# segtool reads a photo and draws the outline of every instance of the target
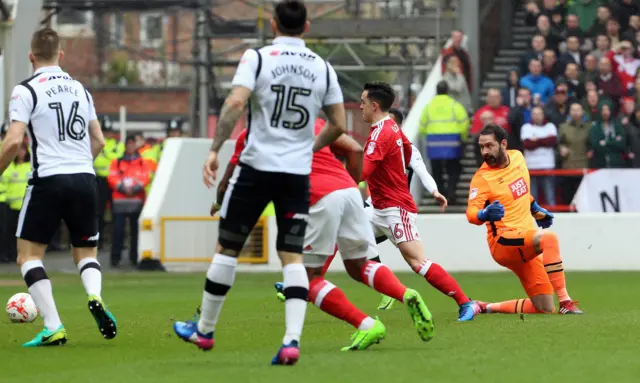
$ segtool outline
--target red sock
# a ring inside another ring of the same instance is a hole
[[[425,259],[418,270],[413,270],[427,279],[427,282],[444,294],[452,298],[460,305],[471,301],[464,293],[455,279],[443,269],[440,265],[433,263],[429,260]]]
[[[361,311],[349,301],[343,292],[330,282],[321,277],[317,277],[310,282],[308,300],[324,312],[334,317],[349,323],[357,329],[368,316]]]
[[[371,261],[367,261],[367,262],[361,271],[361,282],[369,286],[375,290],[387,296],[402,302],[407,288],[402,284],[391,270],[384,264]]]
[[[324,276],[326,273],[332,262],[335,257],[338,250],[337,245],[332,256],[329,256],[327,260],[323,266],[321,273],[321,276]]]

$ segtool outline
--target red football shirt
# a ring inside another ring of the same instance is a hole
[[[235,165],[238,165],[239,161],[240,155],[245,146],[246,139],[248,131],[248,129],[244,128],[237,137],[236,140],[235,148],[234,153],[229,162]]]
[[[312,169],[310,176],[310,204],[311,206],[318,202],[321,198],[334,191],[357,186],[355,182],[351,177],[342,164],[335,156],[328,146],[313,154]],[[235,152],[230,160],[234,165],[238,164],[240,154],[244,148],[248,129],[244,129],[238,136],[236,140]],[[321,119],[316,119],[315,130],[316,135],[320,132],[326,122]]]
[[[417,208],[409,189],[407,181],[406,168],[410,161],[412,152],[411,144],[398,126],[390,117],[386,117],[372,126],[367,142],[365,152],[365,162],[372,162],[375,168],[366,180],[369,186],[374,208],[380,210],[392,207],[402,208],[409,212],[417,213]]]
[[[313,154],[312,169],[310,175],[310,205],[312,206],[325,196],[335,191],[358,186],[352,178],[339,160],[335,156],[328,146]],[[316,119],[315,128],[315,135],[319,134],[326,122],[321,119]]]

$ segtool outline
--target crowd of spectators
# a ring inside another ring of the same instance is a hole
[[[519,65],[506,74],[504,89],[489,89],[486,95],[486,104],[478,109],[472,118],[471,133],[476,135],[486,123],[493,122],[505,128],[511,134],[510,147],[523,151],[530,170],[622,168],[640,168],[640,0],[529,0],[525,2],[527,24],[536,28],[529,49],[521,58]],[[548,204],[569,204],[580,182],[580,177],[534,176],[531,182],[532,194]],[[455,63],[446,66],[447,76],[459,80],[461,70],[455,70]]]

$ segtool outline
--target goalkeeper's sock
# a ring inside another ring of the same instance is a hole
[[[531,314],[544,313],[537,310],[530,299],[518,299],[495,303],[491,303],[487,304],[486,309],[486,313],[492,313],[515,314]]]
[[[207,272],[201,307],[201,312],[198,324],[198,332],[202,334],[208,334],[214,331],[227,293],[234,283],[236,271],[238,262],[237,258],[217,253],[214,257]]]
[[[372,261],[367,261],[360,272],[360,281],[369,286],[378,292],[402,302],[404,298],[404,295],[407,290],[406,286],[403,285],[392,271],[384,264]]]
[[[439,265],[425,258],[420,267],[413,271],[426,278],[427,282],[444,294],[454,299],[459,306],[471,301],[463,291],[455,279],[449,274]]]
[[[553,232],[544,232],[541,241],[541,246],[543,253],[543,262],[549,279],[560,302],[571,300],[566,288],[566,282],[562,259],[560,253],[558,237]]]
[[[350,324],[358,330],[368,330],[373,327],[374,320],[364,313],[351,303],[342,291],[330,282],[321,277],[317,277],[310,282],[309,297],[309,301],[326,313],[334,317]]]

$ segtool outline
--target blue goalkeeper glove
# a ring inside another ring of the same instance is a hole
[[[539,206],[535,200],[531,204],[530,210],[532,215],[536,221],[537,225],[542,228],[549,228],[553,223],[554,215],[545,209]]]
[[[504,216],[505,212],[504,207],[499,201],[495,201],[494,203],[479,211],[477,218],[481,221],[485,222],[487,221],[492,222],[501,220]]]

